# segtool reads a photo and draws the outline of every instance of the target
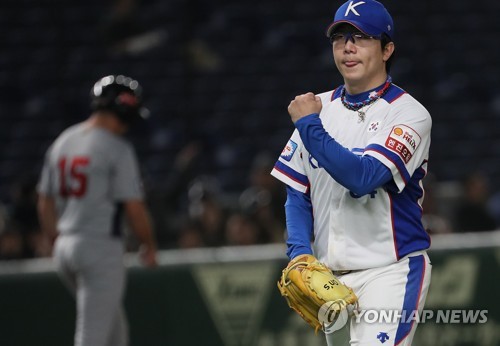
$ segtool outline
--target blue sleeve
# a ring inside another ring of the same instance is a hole
[[[362,196],[371,192],[377,188],[389,183],[392,179],[392,173],[385,165],[376,159],[368,155],[364,156],[359,156],[351,152],[332,138],[324,128],[317,113],[314,113],[298,120],[295,125],[299,132],[302,140],[306,148],[324,169],[339,183],[357,195]]]
[[[311,246],[311,242],[313,234],[313,223],[312,206],[310,196],[287,186],[287,199],[285,204],[286,224],[288,236],[287,241],[287,254],[290,259],[303,254],[313,254]]]

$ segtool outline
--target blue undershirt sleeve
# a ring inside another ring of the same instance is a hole
[[[287,256],[291,259],[299,255],[308,254],[313,254],[311,246],[311,242],[313,234],[313,221],[312,206],[310,196],[294,189],[293,187],[287,186],[287,199],[285,204],[286,224],[288,236],[287,241]]]
[[[368,155],[364,156],[359,156],[353,153],[333,139],[324,128],[318,114],[314,113],[298,120],[295,125],[299,132],[302,140],[306,148],[318,162],[329,174],[333,178],[339,183],[354,193],[360,196],[367,194],[388,183],[392,180],[392,174],[388,167],[376,159]]]

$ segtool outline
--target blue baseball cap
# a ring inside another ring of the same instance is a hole
[[[329,37],[339,25],[346,23],[355,27],[366,35],[379,37],[385,33],[392,41],[394,36],[394,26],[392,17],[386,9],[380,2],[373,0],[349,0],[342,5],[335,13],[334,21],[329,25],[326,31],[327,38]]]

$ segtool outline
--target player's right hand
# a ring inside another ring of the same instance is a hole
[[[315,95],[311,92],[296,96],[294,100],[293,99],[288,107],[288,111],[290,115],[293,122],[294,123],[303,117],[315,113],[320,113],[322,108],[322,103],[320,97]]]
[[[139,253],[142,263],[147,267],[155,267],[158,265],[157,260],[157,253],[156,248],[152,246],[142,245],[139,251]]]

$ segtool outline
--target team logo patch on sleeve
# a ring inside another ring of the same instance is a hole
[[[402,158],[405,163],[408,163],[414,154],[419,145],[421,141],[421,137],[416,131],[409,127],[404,125],[395,125],[392,129],[384,145],[389,149],[395,152]]]
[[[290,139],[287,144],[284,148],[280,156],[282,158],[287,161],[290,161],[293,155],[296,150],[298,145],[293,141]]]

